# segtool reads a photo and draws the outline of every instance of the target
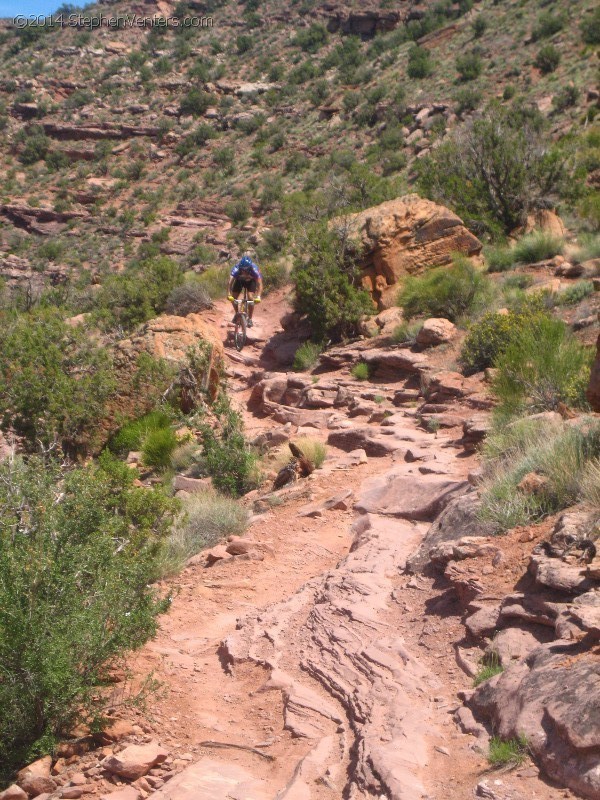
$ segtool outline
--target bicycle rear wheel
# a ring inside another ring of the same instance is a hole
[[[234,340],[236,350],[241,351],[246,343],[246,336],[247,326],[245,314],[239,313],[235,319]]]

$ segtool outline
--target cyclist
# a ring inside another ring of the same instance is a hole
[[[248,327],[252,327],[253,323],[252,319],[254,310],[254,304],[261,302],[261,297],[263,286],[263,279],[259,268],[248,255],[244,255],[231,271],[228,286],[228,298],[232,303],[237,314],[237,307],[235,302],[240,294],[243,288],[246,288],[248,297]]]

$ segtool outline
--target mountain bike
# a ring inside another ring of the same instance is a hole
[[[234,319],[234,343],[237,351],[241,351],[246,343],[248,315],[248,303],[249,303],[246,286],[242,290],[242,297],[235,300],[236,311]]]

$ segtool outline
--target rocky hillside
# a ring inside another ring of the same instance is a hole
[[[56,16],[53,25],[6,24],[0,37],[0,62],[2,66],[0,164],[2,179],[0,270],[8,289],[18,285],[28,298],[57,286],[76,314],[94,305],[94,289],[106,274],[128,268],[141,243],[152,243],[187,269],[200,272],[251,245],[265,262],[286,253],[288,233],[298,211],[326,186],[341,189],[355,211],[399,194],[414,182],[417,163],[495,97],[506,106],[522,101],[540,109],[552,137],[572,136],[567,147],[593,168],[594,158],[580,141],[583,126],[592,122],[597,109],[595,40],[598,24],[591,1],[579,0],[565,9],[560,3],[502,1],[376,4],[249,2],[200,2],[172,4],[105,2],[87,7],[84,17]],[[562,203],[584,215],[580,195],[567,192]],[[130,22],[156,16],[170,20],[169,26]]]

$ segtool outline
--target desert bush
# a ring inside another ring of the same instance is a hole
[[[504,313],[498,313],[494,311],[487,312],[478,320],[471,325],[461,348],[460,360],[465,374],[469,375],[487,368],[493,366],[496,360],[506,349],[513,339],[522,329],[545,312],[543,298],[534,295],[528,298],[517,308]]]
[[[392,335],[392,341],[396,344],[414,344],[418,333],[422,326],[422,322],[417,321],[411,322],[403,322],[394,328]]]
[[[524,237],[517,242],[512,251],[515,262],[528,263],[533,263],[552,258],[556,255],[561,254],[564,248],[564,241],[561,237],[557,237],[544,231],[536,231]]]
[[[25,165],[30,165],[44,159],[49,151],[50,143],[50,139],[45,134],[43,130],[40,126],[33,126],[28,132],[23,140],[23,146],[19,156],[21,163]]]
[[[59,311],[51,308],[42,308],[28,314],[6,314],[0,318],[0,403],[3,409],[2,424],[4,428],[11,428],[23,437],[29,448],[48,447],[60,444],[65,452],[72,455],[84,451],[98,433],[97,426],[105,411],[107,402],[115,387],[115,376],[108,351],[92,342],[84,328],[70,326],[63,320]]]
[[[534,64],[544,75],[555,71],[559,65],[561,56],[557,48],[550,44],[548,44],[539,49],[534,61]]]
[[[328,35],[325,26],[319,23],[313,23],[308,29],[299,31],[291,43],[302,48],[305,52],[314,53],[318,52],[322,46],[326,44],[328,39]]]
[[[195,282],[204,290],[212,300],[218,299],[226,296],[228,278],[229,272],[226,267],[214,265],[209,267],[199,275]]]
[[[472,24],[472,28],[473,32],[475,38],[481,38],[485,32],[488,28],[489,24],[487,19],[484,15],[479,14],[475,19]]]
[[[600,8],[596,7],[583,21],[581,24],[581,32],[583,40],[586,44],[590,44],[595,45],[600,44]]]
[[[411,276],[406,279],[399,293],[398,304],[402,307],[407,321],[418,315],[441,317],[454,321],[474,307],[484,292],[486,279],[467,259],[456,257],[452,266],[431,269],[421,276]]]
[[[208,293],[205,288],[194,281],[189,280],[178,286],[169,294],[165,306],[166,313],[181,316],[186,316],[192,313],[198,313],[212,307],[213,303]]]
[[[299,312],[307,315],[316,341],[321,341],[328,337],[337,341],[357,333],[362,318],[367,314],[372,314],[374,309],[369,294],[357,285],[358,269],[356,248],[341,234],[328,228],[326,222],[317,222],[307,227],[302,237],[298,239],[294,268],[292,274],[295,284],[295,307]]]
[[[224,493],[233,497],[245,494],[258,484],[257,458],[248,445],[243,434],[243,423],[240,415],[231,408],[226,398],[222,397],[214,409],[219,421],[218,427],[212,428],[206,425],[202,429],[202,442],[203,446],[202,463],[207,473],[212,477],[215,488]]]
[[[497,423],[482,448],[484,474],[481,490],[482,504],[481,515],[483,520],[490,522],[497,532],[506,531],[518,525],[528,524],[576,503],[586,492],[586,477],[600,453],[600,426],[587,419],[577,426],[525,418],[517,420],[509,424]],[[532,493],[518,489],[519,482],[532,471],[546,480],[538,492]]]
[[[293,440],[295,445],[299,448],[305,457],[318,469],[323,465],[327,454],[327,446],[320,440],[309,437],[302,437]],[[293,458],[292,454],[287,444],[276,453],[274,458],[269,465],[273,470],[279,470],[286,466]]]
[[[175,149],[176,153],[181,157],[196,153],[202,149],[210,139],[216,138],[218,134],[210,124],[206,123],[201,123],[194,131],[183,139],[179,141]]]
[[[433,64],[430,53],[427,49],[414,44],[410,49],[408,55],[407,75],[411,78],[416,79],[424,78],[430,75],[433,71]]]
[[[460,115],[468,111],[473,111],[477,109],[481,103],[482,97],[482,93],[480,90],[470,87],[462,87],[456,91],[454,98],[456,102],[455,108],[455,112]]]
[[[483,67],[481,57],[476,53],[470,52],[472,53],[465,53],[457,57],[456,62],[456,68],[459,75],[459,80],[465,82],[473,80],[480,76]]]
[[[555,112],[561,112],[577,104],[579,97],[579,90],[574,84],[569,84],[559,89],[552,99],[552,107]]]
[[[585,391],[589,379],[592,357],[591,349],[584,346],[575,338],[563,321],[545,315],[541,315],[522,327],[496,361],[497,375],[493,382],[492,387],[500,402],[499,410],[501,414],[512,415],[556,409],[560,403],[586,409]]]
[[[103,282],[95,300],[96,309],[95,314],[96,320],[106,328],[121,327],[126,330],[130,330],[137,325],[156,316],[164,310],[167,300],[174,288],[183,282],[183,272],[176,262],[166,256],[157,256],[144,259],[140,262],[131,265],[129,269],[120,274],[108,276]]]
[[[500,245],[498,246],[490,246],[484,247],[484,255],[488,270],[488,272],[503,272],[511,269],[514,265],[516,261],[512,248]]]
[[[564,155],[548,141],[537,116],[523,110],[503,107],[494,102],[484,114],[473,120],[418,163],[418,181],[421,191],[431,199],[450,205],[473,230],[509,233],[525,221],[527,214],[540,198],[546,197],[559,186],[565,171]]]
[[[127,651],[138,648],[155,633],[157,614],[169,604],[159,602],[149,585],[154,579],[157,550],[172,521],[175,505],[161,490],[134,487],[135,472],[105,455],[98,463],[67,471],[58,464],[37,458],[6,460],[0,467],[0,660],[3,669],[0,684],[0,761],[5,778],[15,768],[51,750],[58,737],[67,735],[81,722],[97,732],[110,698],[101,689],[113,667],[122,665]]]
[[[165,541],[159,557],[159,566],[161,577],[177,573],[189,558],[206,548],[213,546],[230,535],[241,535],[247,527],[248,513],[240,504],[233,499],[215,492],[208,491],[194,494],[184,502],[184,514]]]
[[[248,202],[244,198],[231,201],[225,205],[225,212],[234,224],[241,224],[249,218],[250,214],[250,208]]]
[[[293,369],[296,371],[309,371],[316,366],[323,348],[320,344],[310,341],[306,341],[298,347],[294,356]]]
[[[540,14],[532,30],[532,38],[534,42],[544,38],[549,38],[563,29],[565,22],[565,17],[562,15],[557,15],[550,12],[545,12]]]
[[[187,93],[180,103],[180,113],[183,115],[190,115],[196,117],[203,115],[209,107],[211,103],[211,95],[198,88],[192,88]]]
[[[240,34],[236,40],[237,54],[243,54],[249,52],[253,47],[254,43],[253,36],[245,34]]]
[[[172,451],[170,465],[175,472],[183,472],[187,470],[196,463],[199,453],[199,445],[194,441],[186,441],[178,446]]]
[[[554,301],[557,306],[576,305],[594,293],[594,285],[592,281],[579,281],[556,294]]]

